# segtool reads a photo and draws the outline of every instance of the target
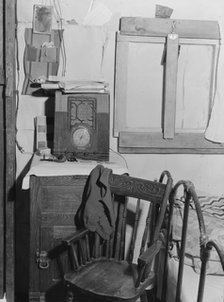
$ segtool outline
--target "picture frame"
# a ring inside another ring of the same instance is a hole
[[[53,6],[39,5],[34,5],[33,14],[33,31],[34,33],[45,34],[50,34],[52,29],[52,20],[53,10]]]

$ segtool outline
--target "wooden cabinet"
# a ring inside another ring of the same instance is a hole
[[[30,242],[29,293],[29,301],[58,301],[62,302],[66,299],[59,268],[56,257],[52,256],[60,244],[62,238],[72,233],[75,229],[74,216],[81,202],[83,191],[87,178],[85,175],[75,176],[30,176]]]

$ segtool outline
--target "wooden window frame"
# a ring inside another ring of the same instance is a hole
[[[121,18],[120,30],[117,34],[116,39],[115,94],[114,115],[114,136],[118,138],[118,147],[120,152],[125,153],[200,153],[204,154],[215,153],[224,153],[224,144],[219,144],[211,142],[205,139],[204,133],[190,132],[182,132],[176,133],[175,127],[176,94],[177,76],[178,56],[179,46],[184,45],[208,45],[212,46],[212,64],[209,106],[211,109],[212,103],[212,97],[214,94],[215,84],[216,60],[220,45],[219,24],[215,21],[179,20],[150,18],[130,17]],[[162,122],[163,126],[162,132],[156,132],[150,128],[142,130],[126,126],[126,113],[128,104],[127,95],[128,54],[130,43],[157,43],[166,45],[164,76],[163,118]]]

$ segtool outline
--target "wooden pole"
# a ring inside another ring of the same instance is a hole
[[[175,125],[176,103],[176,96],[177,80],[178,58],[178,53],[179,43],[177,34],[170,34],[167,36],[166,51],[165,76],[164,91],[164,114],[163,135],[164,139],[173,139],[175,134]]]
[[[15,26],[16,19],[15,17],[16,9],[14,0],[9,1],[5,0],[4,2],[5,8],[5,22],[4,27],[5,35],[4,33],[5,41],[4,40],[5,48],[5,60],[4,58],[5,66],[5,123],[5,148],[6,152],[5,159],[5,190],[6,194],[5,203],[5,232],[6,236],[5,257],[6,268],[5,272],[6,276],[6,290],[7,302],[13,302],[15,299],[14,295],[15,293],[15,271],[14,267],[15,263],[14,240],[14,215],[15,193],[15,143],[16,115],[15,74],[15,33],[16,35]]]

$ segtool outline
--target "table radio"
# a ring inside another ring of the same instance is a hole
[[[109,160],[109,125],[110,115],[109,92],[97,93],[69,93],[65,94],[60,91],[56,91],[55,98],[54,134],[53,153],[57,156],[62,154],[69,158],[73,157],[91,160],[105,161]]]

